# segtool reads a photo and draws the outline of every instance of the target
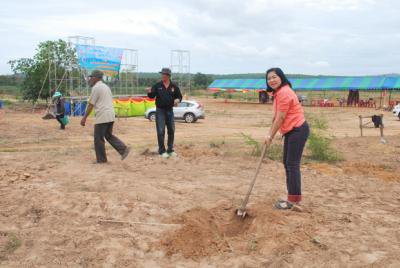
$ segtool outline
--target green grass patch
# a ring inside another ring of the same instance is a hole
[[[308,140],[307,148],[308,148],[310,154],[308,157],[313,160],[317,161],[326,162],[335,162],[343,160],[340,154],[335,150],[331,147],[331,139],[323,136],[322,134],[315,130],[312,130]]]
[[[242,133],[241,134],[241,135],[244,140],[246,145],[250,146],[252,148],[251,155],[251,156],[255,156],[257,157],[261,156],[262,149],[263,145],[263,143],[256,140],[249,135]],[[283,158],[283,150],[282,145],[278,144],[272,144],[267,148],[266,153],[266,157],[267,157],[272,160],[277,161],[281,161]]]
[[[342,156],[334,149],[331,147],[331,143],[332,139],[325,136],[325,135],[322,133],[328,129],[328,124],[327,119],[320,115],[316,116],[311,114],[306,114],[306,118],[309,123],[311,131],[308,141],[307,146],[310,154],[309,154],[308,158],[312,160],[324,162],[335,162],[343,160]]]
[[[21,240],[13,233],[10,232],[10,233],[1,232],[0,235],[5,237],[8,240],[2,248],[0,248],[0,260],[3,260],[7,258],[7,255],[11,254],[21,246],[22,244]]]
[[[282,161],[283,159],[283,146],[280,144],[272,144],[267,148],[266,155],[267,157],[272,160],[277,161]]]
[[[318,116],[308,113],[306,113],[305,116],[307,121],[312,129],[328,130],[328,124],[327,119],[320,115],[316,115]]]
[[[241,136],[244,140],[245,144],[251,147],[252,149],[251,156],[261,156],[262,147],[261,143],[256,140],[249,135],[242,133],[241,132]]]
[[[0,152],[9,153],[18,152],[18,149],[14,148],[0,148]]]

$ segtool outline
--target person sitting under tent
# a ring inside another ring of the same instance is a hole
[[[55,117],[60,124],[60,129],[65,130],[65,127],[68,123],[68,119],[65,115],[65,109],[64,102],[65,102],[62,96],[61,92],[57,91],[53,94],[52,100],[54,107],[54,111]]]
[[[269,102],[269,97],[270,97],[267,93],[266,91],[260,91],[259,94],[259,103],[260,103],[264,104]]]
[[[105,138],[121,156],[121,160],[124,160],[129,154],[130,150],[120,139],[113,135],[113,126],[115,119],[115,114],[113,104],[113,98],[111,90],[102,80],[104,73],[98,70],[94,70],[89,77],[89,85],[93,88],[89,99],[89,103],[84,116],[81,121],[81,125],[85,126],[87,118],[91,113],[94,108],[95,112],[94,141],[97,163],[107,163],[107,158],[105,148]]]

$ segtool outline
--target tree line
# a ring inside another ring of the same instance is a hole
[[[76,51],[68,46],[67,42],[61,39],[53,41],[46,41],[39,43],[35,53],[32,58],[23,58],[12,60],[8,62],[14,75],[0,75],[0,86],[17,86],[24,100],[35,101],[38,99],[48,99],[50,96],[50,89],[58,89],[68,95],[68,87],[71,87],[71,84],[59,82],[68,79],[65,74],[71,75],[74,77],[79,77],[79,70],[78,64],[69,64],[72,62],[77,63]],[[197,73],[191,74],[192,86],[198,88],[206,88],[213,80],[212,75]],[[138,73],[138,83],[140,87],[147,87],[152,85],[160,80],[160,73]],[[78,81],[84,78],[72,80],[72,87],[76,87],[79,85],[85,85],[85,81]],[[134,74],[122,74],[120,78],[124,80],[124,77]],[[52,76],[48,80],[48,75]]]
[[[50,89],[58,88],[59,90],[68,95],[68,87],[77,87],[86,83],[81,76],[80,81],[71,79],[72,83],[58,83],[64,79],[69,79],[65,76],[66,72],[74,77],[79,77],[80,72],[78,64],[70,65],[71,62],[77,63],[76,51],[68,46],[67,42],[60,39],[53,41],[44,41],[39,44],[33,57],[29,58],[22,58],[9,61],[10,67],[14,74],[12,75],[0,75],[0,86],[17,86],[24,100],[35,101],[38,99],[48,99],[50,96]],[[265,79],[265,73],[231,74],[206,74],[198,72],[190,75],[192,87],[198,89],[205,89],[215,79],[227,79],[240,78]],[[139,87],[148,87],[159,81],[160,77],[159,73],[156,72],[152,73],[138,73],[138,83]],[[299,75],[289,75],[289,77],[316,77],[314,76]],[[46,79],[47,73],[51,74],[51,79]],[[121,74],[120,79],[124,79],[124,74]]]

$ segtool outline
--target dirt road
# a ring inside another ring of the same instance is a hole
[[[310,267],[333,266],[400,266],[400,122],[389,113],[385,113],[385,132],[388,144],[380,144],[377,129],[366,130],[364,139],[359,137],[358,114],[371,115],[378,112],[370,109],[306,108],[307,115],[326,117],[329,127],[326,134],[334,137],[334,146],[346,160],[335,164],[308,162],[302,168],[303,176],[304,212],[280,212],[272,209],[273,202],[280,197],[285,197],[284,171],[281,162],[266,159],[249,204],[250,217],[245,221],[237,221],[232,215],[245,193],[257,160],[250,156],[251,148],[244,143],[241,132],[261,141],[271,120],[271,105],[217,103],[213,100],[204,100],[208,118],[195,124],[176,123],[176,139],[178,159],[163,160],[154,155],[156,144],[155,125],[143,118],[118,119],[114,133],[133,147],[133,153],[122,163],[112,147],[107,147],[110,163],[102,166],[90,164],[94,161],[91,121],[86,128],[79,127],[79,118],[72,119],[65,132],[58,130],[56,121],[42,121],[39,114],[5,110],[0,121],[0,265],[7,267],[35,266],[174,267],[280,267],[301,266]]]

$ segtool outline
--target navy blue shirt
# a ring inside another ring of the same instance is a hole
[[[149,98],[156,98],[156,107],[158,108],[167,109],[171,109],[173,108],[175,99],[179,99],[180,101],[182,100],[182,96],[181,92],[179,88],[176,84],[171,81],[169,86],[168,87],[168,88],[165,87],[163,82],[161,81],[156,84],[152,87],[151,92],[147,94]]]

